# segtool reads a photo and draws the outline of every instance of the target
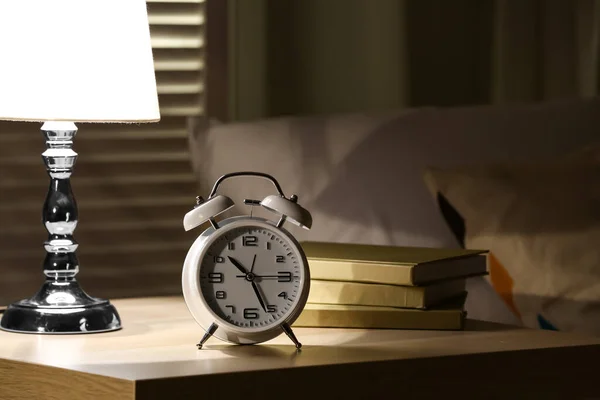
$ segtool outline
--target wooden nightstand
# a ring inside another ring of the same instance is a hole
[[[600,359],[600,339],[555,332],[523,329],[469,320],[466,331],[406,331],[394,330],[296,329],[296,334],[305,347],[298,353],[285,335],[265,344],[252,346],[230,346],[212,337],[200,352],[194,345],[203,334],[188,312],[181,297],[114,300],[125,328],[119,332],[74,336],[48,336],[0,333],[0,399],[169,399],[271,398],[276,399],[363,398],[554,398],[583,399],[600,398],[597,364]]]

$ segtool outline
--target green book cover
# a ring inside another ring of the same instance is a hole
[[[487,262],[486,251],[457,249],[408,247],[355,244],[316,242],[303,242],[302,246],[306,254],[310,269],[312,278],[323,280],[335,280],[357,282],[415,286],[428,284],[437,281],[470,276],[483,275],[487,273]]]
[[[463,330],[466,317],[464,307],[466,293],[436,308],[424,310],[388,307],[339,305],[312,303],[307,303],[303,311],[293,325],[299,327],[347,328],[380,329],[404,329],[427,330]]]
[[[311,278],[311,286],[307,302],[314,303],[348,305],[358,305],[411,308],[424,309],[438,305],[463,293],[466,289],[466,279],[447,280],[425,286],[406,286],[338,281],[316,280]]]

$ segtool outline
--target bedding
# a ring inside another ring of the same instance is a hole
[[[286,117],[231,123],[208,122],[198,118],[190,121],[190,149],[192,165],[198,184],[198,194],[206,196],[217,178],[225,173],[244,170],[256,170],[274,175],[279,181],[286,195],[297,194],[301,204],[313,214],[313,229],[306,231],[290,227],[301,240],[435,247],[457,247],[461,245],[445,221],[436,201],[431,196],[422,178],[424,169],[430,166],[443,168],[472,163],[510,163],[547,161],[584,147],[597,139],[600,131],[600,98],[537,104],[448,108],[422,108],[353,114]],[[516,324],[520,322],[489,282],[482,278],[472,278],[468,284],[469,295],[466,308],[472,318]],[[267,181],[245,179],[228,181],[222,190],[240,205],[244,198],[262,199],[273,190]],[[241,205],[244,212],[270,216],[259,208]]]
[[[490,275],[488,279],[510,309],[526,327],[600,334],[600,215],[600,163],[592,161],[570,161],[522,165],[469,166],[448,169],[432,168],[425,173],[425,179],[432,194],[437,199],[446,221],[465,248],[484,248],[490,250],[488,267]]]

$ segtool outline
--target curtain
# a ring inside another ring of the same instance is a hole
[[[600,16],[600,3],[596,0],[579,0],[569,1],[555,0],[533,1],[497,0],[494,5],[494,21],[492,103],[519,101],[541,100],[570,97],[587,97],[597,95],[600,67],[598,63]]]

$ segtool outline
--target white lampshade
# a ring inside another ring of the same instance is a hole
[[[121,122],[152,122],[160,119],[146,2],[141,0],[0,0],[0,119],[26,121]]]

